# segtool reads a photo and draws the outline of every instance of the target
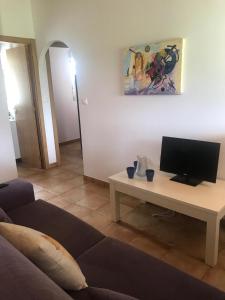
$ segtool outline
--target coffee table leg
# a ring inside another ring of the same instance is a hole
[[[216,217],[211,217],[207,222],[206,242],[206,253],[205,262],[212,267],[216,265],[218,256],[218,252],[219,234],[220,220],[215,216]]]
[[[114,222],[118,222],[120,219],[120,205],[119,194],[115,189],[113,183],[110,183],[110,199],[112,211],[112,217]]]

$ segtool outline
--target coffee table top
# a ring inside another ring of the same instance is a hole
[[[173,175],[167,173],[161,172],[156,172],[153,182],[147,182],[146,178],[141,178],[136,176],[132,179],[128,179],[126,171],[114,175],[109,177],[109,181],[114,183],[127,185],[134,188],[146,191],[183,202],[189,205],[208,210],[215,213],[219,213],[225,210],[225,180],[220,180],[218,179],[216,183],[203,182],[195,187],[175,182],[170,180]]]

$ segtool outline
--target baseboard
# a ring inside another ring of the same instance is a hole
[[[107,188],[109,187],[109,183],[105,181],[101,180],[91,177],[85,175],[83,176],[86,183],[94,183],[104,187],[108,187]]]
[[[69,144],[80,141],[80,138],[79,138],[77,139],[76,139],[64,142],[58,144],[61,146]]]

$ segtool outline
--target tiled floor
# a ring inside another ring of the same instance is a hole
[[[48,170],[27,169],[20,165],[18,166],[19,176],[33,183],[35,191],[36,199],[40,198],[52,203],[64,209],[87,222],[101,231],[105,234],[126,242],[200,279],[225,291],[225,222],[221,221],[220,234],[220,246],[219,261],[216,267],[211,268],[204,264],[205,234],[205,223],[180,214],[175,214],[175,216],[159,217],[152,217],[152,213],[160,213],[164,209],[148,204],[142,204],[137,200],[124,195],[122,197],[122,221],[116,224],[111,221],[109,198],[109,192],[108,188],[92,183],[85,182],[82,175],[83,171],[82,160],[79,142],[61,146],[62,166]]]

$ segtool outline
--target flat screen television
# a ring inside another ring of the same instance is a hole
[[[202,141],[179,138],[169,137],[163,136],[162,141],[161,153],[160,166],[160,170],[170,173],[177,174],[175,177],[171,178],[171,180],[186,184],[193,186],[197,185],[203,181],[213,182],[214,183],[216,182],[220,147],[220,143]]]

